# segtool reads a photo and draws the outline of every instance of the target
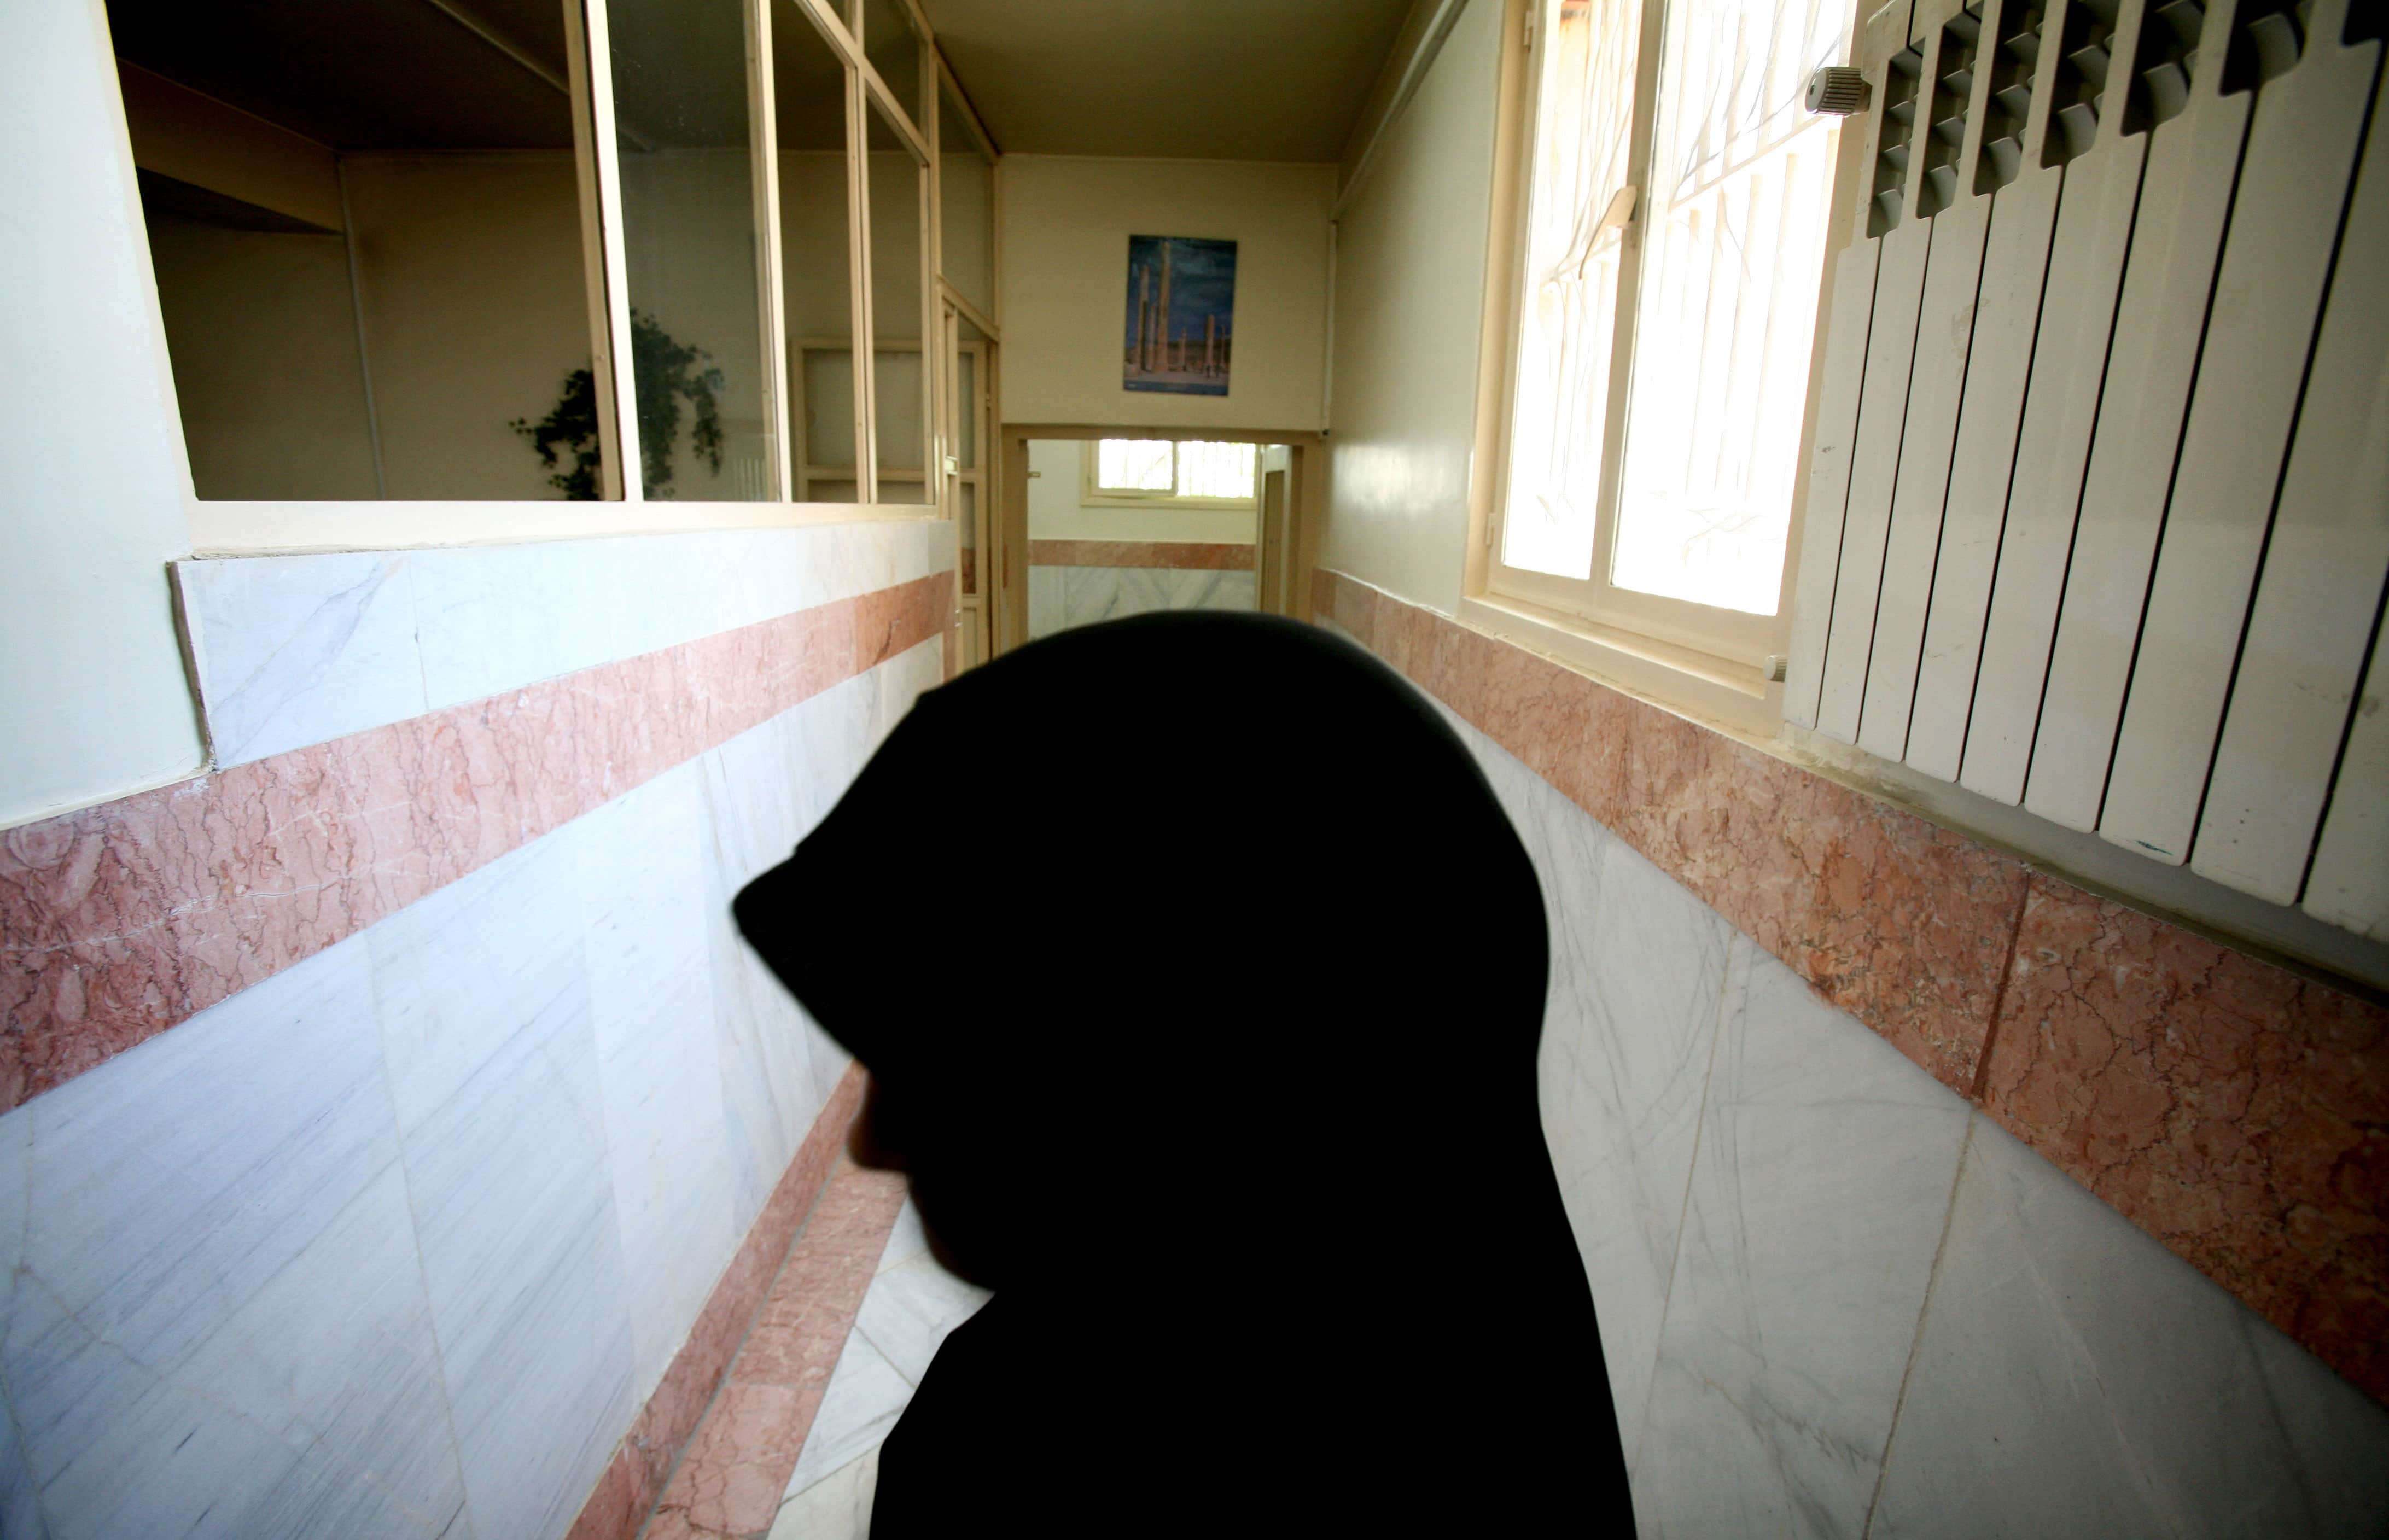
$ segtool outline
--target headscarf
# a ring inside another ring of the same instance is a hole
[[[1577,1534],[1631,1534],[1622,1459],[1591,1299],[1539,1127],[1536,1064],[1548,969],[1544,914],[1530,861],[1472,757],[1425,699],[1366,653],[1319,630],[1268,617],[1175,612],[1077,629],[1014,651],[922,697],[792,859],[749,885],[735,906],[745,936],[816,1021],[864,1063],[926,1221],[996,1292],[946,1343],[883,1452],[873,1535],[1238,1534],[1342,1529],[1463,1534],[1556,1520]]]

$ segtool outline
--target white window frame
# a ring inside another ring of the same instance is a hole
[[[1503,253],[1511,288],[1499,360],[1504,383],[1483,521],[1483,558],[1469,606],[1477,619],[1613,671],[1620,662],[1637,685],[1668,696],[1689,683],[1693,700],[1709,715],[1743,718],[1756,726],[1779,715],[1781,660],[1788,651],[1805,477],[1797,477],[1774,615],[1759,615],[1635,591],[1611,581],[1641,308],[1647,192],[1652,184],[1659,88],[1670,5],[1665,0],[1642,0],[1626,185],[1636,198],[1622,235],[1590,577],[1577,579],[1510,566],[1503,559],[1512,466],[1510,453],[1521,386],[1522,339],[1532,296],[1529,241],[1538,143],[1560,6],[1557,0],[1535,0],[1528,15],[1534,43],[1522,52],[1526,88],[1517,94],[1515,223]],[[1835,153],[1824,272],[1846,241],[1846,175],[1860,119],[1848,120]],[[1827,317],[1820,292],[1804,417],[1813,414],[1816,366]],[[1801,439],[1804,459],[1811,424],[1803,421]],[[1743,700],[1720,704],[1719,687]]]
[[[1258,505],[1261,478],[1258,446],[1254,446],[1256,458],[1254,495],[1242,498],[1225,498],[1104,488],[1097,483],[1097,471],[1100,439],[1087,439],[1080,446],[1081,505],[1129,507],[1142,506],[1253,510]],[[1227,440],[1173,438],[1169,439],[1172,460],[1172,486],[1176,485],[1177,454],[1185,442],[1231,442]],[[1113,435],[1117,441],[1131,441],[1126,436]]]

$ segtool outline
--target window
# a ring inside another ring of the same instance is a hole
[[[1808,114],[1801,99],[1811,70],[1844,56],[1851,21],[1848,0],[1669,0],[1658,8],[1662,36],[1644,36],[1641,0],[1560,0],[1542,14],[1511,436],[1492,587],[1494,591],[1749,665],[1780,647],[1785,551],[1841,119]]]
[[[1257,495],[1258,447],[1252,444],[1152,439],[1100,439],[1085,457],[1085,502],[1099,504],[1159,503],[1217,505],[1251,505]]]
[[[302,7],[236,7],[231,16],[149,0],[107,0],[167,340],[198,498],[209,503],[591,500],[959,505],[943,484],[964,460],[940,430],[939,402],[962,386],[964,342],[940,349],[940,295],[951,283],[975,318],[972,388],[985,390],[997,337],[990,252],[994,148],[942,61],[915,0],[572,0],[539,6],[368,6],[333,25]],[[939,145],[963,146],[950,200],[939,201]],[[347,544],[354,511],[325,510],[323,539]],[[938,211],[954,211],[953,258],[941,247]],[[528,528],[560,534],[550,510]]]

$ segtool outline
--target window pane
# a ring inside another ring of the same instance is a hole
[[[864,54],[908,117],[917,123],[926,120],[922,108],[921,43],[906,6],[898,0],[865,0],[862,9]]]
[[[773,426],[762,420],[760,316],[757,279],[757,184],[750,141],[745,9],[739,0],[607,0],[627,258],[643,485],[647,498],[753,502],[773,496],[767,473]]]
[[[880,483],[876,501],[883,503],[918,503],[929,501],[925,473],[929,422],[926,375],[922,366],[926,273],[922,218],[927,173],[874,104],[868,110],[867,169],[869,191],[876,447]]]
[[[956,358],[956,454],[961,470],[969,471],[978,470],[977,445],[980,402],[978,380],[978,354],[969,348],[981,335],[967,320],[959,324],[966,345]]]
[[[1172,443],[1167,440],[1100,439],[1097,457],[1097,486],[1103,490],[1170,493],[1173,489]]]
[[[964,121],[961,104],[950,90],[943,94],[939,120],[941,237],[940,271],[950,284],[982,312],[992,312],[992,166]]]
[[[185,6],[109,0],[107,16],[191,475],[200,499],[552,499],[601,493],[571,112],[567,98],[522,65],[527,59],[561,80],[568,68],[558,7],[527,14],[514,57],[427,6],[317,8]]]
[[[1806,113],[1801,95],[1810,71],[1841,57],[1849,25],[1848,0],[1686,0],[1672,10],[1660,88],[1634,368],[1612,579],[1618,587],[1767,616],[1778,607],[1840,119]]]
[[[1569,0],[1558,7],[1546,38],[1527,240],[1527,280],[1503,550],[1508,566],[1578,578],[1590,576],[1604,435],[1623,222],[1604,218],[1627,182],[1641,0]]]
[[[1176,495],[1189,497],[1247,499],[1254,495],[1257,447],[1249,444],[1189,442],[1179,444]]]
[[[798,502],[854,501],[856,431],[849,230],[845,66],[805,12],[794,0],[774,0],[772,13],[779,164],[783,304],[789,357],[788,440],[796,446],[795,493]]]

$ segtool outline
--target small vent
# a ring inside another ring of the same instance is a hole
[[[1933,217],[1954,202],[1958,192],[1958,160],[1961,153],[1981,34],[1980,4],[1969,6],[1945,24],[1926,120],[1926,132],[1923,142],[1923,166],[1919,208],[1923,217]]]
[[[2127,124],[2127,131],[2136,132],[2153,127],[2179,114],[2187,105],[2191,87],[2196,78],[2197,54],[2207,10],[2205,0],[2172,0],[2153,7],[2143,24]]]
[[[1974,191],[1987,194],[2014,181],[2023,167],[2023,143],[2030,110],[2033,77],[2041,51],[2042,35],[2048,22],[2045,6],[2018,4],[2002,7],[2001,34],[1988,59],[1992,74]]]
[[[2067,8],[2062,54],[2057,65],[2050,125],[2044,152],[2044,165],[2061,165],[2087,152],[2095,141],[2102,104],[2111,66],[2111,52],[2117,0],[2077,0]]]
[[[2244,0],[2225,66],[2222,88],[2227,94],[2252,90],[2287,71],[2297,63],[2306,40],[2312,0]],[[2369,8],[2357,4],[2350,7],[2351,16]]]
[[[1902,199],[1915,124],[1923,66],[1921,49],[1911,45],[1891,58],[1887,73],[1884,108],[1868,234],[1878,237],[1897,224],[1903,213]]]

